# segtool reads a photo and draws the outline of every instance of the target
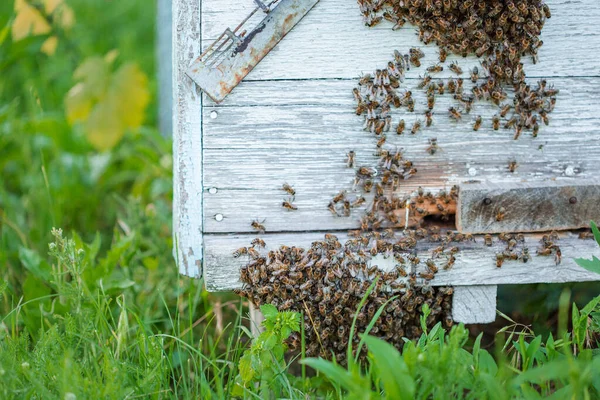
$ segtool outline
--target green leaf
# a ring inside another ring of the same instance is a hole
[[[524,383],[527,382],[538,384],[552,380],[557,380],[567,378],[572,370],[568,367],[563,360],[556,360],[539,367],[534,368],[522,373],[513,380],[513,384],[519,386]]]
[[[590,221],[590,225],[596,241],[600,247],[600,231],[594,221]]]
[[[251,355],[248,351],[240,358],[239,363],[239,370],[241,378],[244,383],[250,382],[254,376],[254,370],[252,367]]]
[[[600,296],[597,296],[588,303],[581,311],[581,315],[586,317],[587,318],[596,308],[600,302]]]
[[[492,376],[496,376],[498,372],[498,367],[494,359],[487,350],[480,350],[479,359],[479,370]]]
[[[527,347],[527,352],[526,350],[527,358],[527,369],[530,369],[533,365],[536,356],[538,351],[540,348],[542,339],[541,335],[538,335]]]
[[[575,259],[576,263],[583,268],[591,272],[597,273],[600,274],[600,259],[599,259],[595,256],[593,256],[592,260],[590,260],[582,258]]]
[[[307,365],[325,375],[330,381],[338,384],[343,388],[351,392],[351,394],[357,395],[362,394],[365,398],[364,394],[368,394],[371,392],[370,387],[370,382],[366,382],[364,379],[358,378],[338,365],[323,359],[309,358],[301,361],[301,363]]]
[[[266,319],[271,319],[277,317],[278,311],[276,307],[270,304],[265,304],[260,307],[261,312]]]
[[[400,354],[392,345],[384,341],[370,336],[364,338],[369,350],[373,356],[373,363],[376,367],[384,387],[385,391],[385,397],[389,399],[413,399],[415,392],[415,383],[409,372],[408,368]]]
[[[52,269],[46,260],[42,259],[42,258],[36,251],[23,247],[19,247],[19,259],[25,268],[38,279],[46,283],[50,283],[52,276]]]

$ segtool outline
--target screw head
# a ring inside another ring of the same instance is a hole
[[[219,222],[223,221],[224,217],[222,214],[217,214],[215,215],[215,219],[218,223]]]
[[[212,111],[210,114],[210,118],[212,119],[216,119],[218,115],[219,114],[215,111]]]
[[[212,194],[216,194],[218,191],[218,189],[214,187],[213,187],[209,189],[209,193]]]
[[[570,204],[576,204],[578,200],[575,196],[574,196],[570,198],[569,201]]]
[[[485,198],[483,202],[486,206],[490,205],[492,202],[493,201],[489,198]]]

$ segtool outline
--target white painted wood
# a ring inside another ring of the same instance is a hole
[[[329,201],[339,190],[352,188],[354,171],[346,167],[346,153],[350,150],[356,151],[356,165],[375,165],[375,136],[363,131],[361,125],[362,118],[353,113],[352,89],[357,82],[349,81],[300,81],[244,82],[218,107],[205,106],[204,111],[204,125],[205,185],[219,191],[205,196],[205,232],[249,232],[252,219],[266,219],[267,231],[301,231],[357,228],[357,218],[334,217],[327,208]],[[550,126],[542,126],[536,139],[527,131],[515,142],[513,130],[494,131],[491,126],[491,116],[499,111],[493,105],[481,103],[475,105],[471,114],[458,123],[451,122],[445,110],[456,102],[447,95],[438,97],[433,126],[415,135],[388,133],[388,143],[405,149],[405,156],[414,162],[419,172],[412,178],[404,182],[397,194],[401,196],[409,194],[419,186],[436,189],[471,180],[491,181],[497,184],[526,181],[541,182],[552,179],[585,180],[595,177],[600,156],[600,114],[593,111],[600,108],[600,78],[554,78],[550,81],[561,89],[555,111],[550,116]],[[409,125],[417,118],[423,119],[426,100],[422,91],[413,91],[419,113],[409,113],[404,109],[391,111],[394,124],[403,117]],[[295,187],[297,211],[287,211],[280,206],[286,194],[279,189],[286,182]],[[430,137],[436,137],[442,150],[433,157],[425,151]],[[472,130],[473,119],[477,115],[485,117],[483,126],[477,133]],[[508,161],[515,158],[520,164],[515,173],[508,172]],[[219,222],[214,219],[215,214],[225,218]]]
[[[252,302],[248,302],[249,306],[249,314],[250,326],[252,335],[256,338],[261,334],[263,330],[262,323],[264,321],[264,317],[260,310],[253,305]]]
[[[527,263],[515,261],[506,261],[501,268],[497,268],[495,254],[505,249],[506,245],[495,238],[492,247],[484,246],[482,236],[476,237],[476,243],[467,242],[458,244],[461,250],[456,256],[456,262],[451,270],[440,270],[431,284],[435,286],[453,285],[466,286],[542,283],[558,283],[600,280],[600,274],[589,272],[576,265],[573,259],[581,257],[589,258],[593,255],[600,257],[600,249],[594,240],[579,240],[576,234],[563,233],[558,243],[562,252],[562,264],[556,265],[553,257],[536,256],[536,251],[539,246],[540,235],[526,235],[526,243],[533,259]],[[247,234],[206,234],[204,239],[206,248],[204,261],[206,286],[209,291],[225,291],[240,287],[239,276],[239,269],[247,260],[233,258],[232,253],[235,249],[249,245],[255,236]],[[267,245],[267,250],[277,248],[282,245],[303,247],[308,248],[313,241],[323,240],[323,233],[310,232],[306,233],[282,233],[261,235]],[[431,256],[431,252],[439,243],[424,243],[419,245],[418,255],[423,261]],[[346,240],[345,234],[341,232],[337,235],[342,243]]]
[[[484,286],[455,286],[454,291],[452,309],[452,315],[455,322],[468,324],[481,323],[490,323],[494,321],[496,317],[496,309],[497,285],[486,285]]]
[[[173,123],[173,82],[172,84],[173,73],[172,52],[173,48],[172,43],[172,0],[157,0],[157,26],[156,24],[157,49],[156,53],[157,59],[157,64],[159,108],[159,127],[162,134],[170,137],[172,133]]]
[[[487,285],[485,286],[456,286],[454,289],[454,295],[452,298],[452,317],[455,322],[461,322],[464,324],[487,324],[496,321],[496,298],[498,294],[498,286],[494,285]]]
[[[174,160],[174,252],[181,274],[199,278],[202,274],[201,262],[202,258],[202,129],[202,97],[191,80],[184,74],[190,61],[200,50],[200,0],[173,0],[173,67],[173,93],[174,99],[173,122],[174,140],[173,144]]]
[[[389,23],[385,22],[374,28],[365,28],[355,0],[321,0],[314,8],[295,28],[248,76],[250,80],[339,78],[353,78],[360,72],[369,72],[387,62],[394,48],[407,52],[409,46],[422,47],[415,32],[408,26],[392,33]],[[553,16],[545,25],[541,37],[544,42],[536,66],[526,60],[526,70],[529,77],[550,76],[600,76],[600,67],[598,49],[600,45],[600,32],[596,28],[600,22],[600,9],[596,0],[548,0]],[[254,6],[251,0],[203,0],[203,44],[205,49],[228,26],[233,28],[247,16]],[[428,54],[424,60],[424,67],[433,64],[436,48],[430,44]]]

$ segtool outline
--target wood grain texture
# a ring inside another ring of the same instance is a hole
[[[456,217],[457,230],[466,233],[530,232],[541,231],[574,229],[588,227],[591,220],[600,220],[600,180],[591,179],[587,181],[563,182],[552,181],[498,184],[494,183],[466,184],[461,185]],[[500,211],[503,217],[498,220]]]
[[[173,0],[173,93],[174,103],[173,118],[174,188],[174,255],[182,274],[193,277],[200,277],[202,273],[202,191],[202,95],[185,73],[192,57],[200,51],[200,0]]]
[[[485,246],[481,237],[476,237],[476,243],[468,242],[457,244],[461,249],[456,256],[455,266],[449,270],[441,269],[431,284],[437,286],[449,285],[464,286],[497,285],[503,284],[558,283],[600,280],[600,275],[587,271],[575,264],[574,259],[581,257],[591,258],[592,255],[600,256],[600,249],[594,240],[579,240],[576,234],[562,233],[561,238],[557,243],[562,250],[562,264],[556,265],[553,257],[537,256],[535,251],[539,246],[540,235],[530,234],[525,237],[533,259],[527,263],[507,260],[501,268],[496,268],[495,255],[505,249],[506,244],[494,239],[492,248]],[[205,278],[206,286],[209,291],[225,291],[240,287],[239,276],[239,268],[246,263],[246,259],[234,259],[232,253],[235,249],[247,246],[255,236],[246,234],[206,234],[204,238],[205,242]],[[324,233],[314,232],[305,233],[278,233],[262,235],[267,244],[267,250],[277,248],[282,245],[295,246],[308,248],[313,241],[322,240]],[[431,251],[439,243],[419,243],[418,255],[423,261],[431,256]],[[337,235],[342,243],[347,239],[342,232]]]
[[[496,308],[497,286],[493,285],[486,285],[484,286],[458,286],[454,288],[453,302],[452,307],[452,315],[455,322],[468,324],[481,323],[490,323],[494,321],[496,317]]]
[[[354,115],[352,91],[356,81],[278,81],[274,82],[244,82],[218,107],[205,106],[204,111],[205,188],[216,188],[217,193],[205,195],[205,232],[249,232],[252,219],[265,219],[268,231],[301,231],[356,228],[361,211],[357,210],[352,218],[334,217],[326,207],[338,190],[353,188],[354,171],[346,167],[346,154],[350,149],[356,151],[356,166],[377,164],[377,158],[374,154],[376,137],[362,130],[362,117]],[[561,89],[555,111],[550,116],[550,125],[541,127],[539,136],[534,138],[527,132],[518,140],[513,140],[513,130],[493,131],[490,117],[498,111],[492,104],[476,103],[471,114],[458,123],[451,122],[445,110],[456,102],[447,95],[438,97],[432,126],[415,135],[388,133],[387,144],[404,148],[405,157],[413,161],[419,172],[414,177],[403,182],[398,194],[402,196],[409,194],[421,186],[436,190],[470,180],[489,181],[499,184],[524,181],[539,182],[552,179],[576,181],[594,177],[600,155],[600,115],[592,111],[600,108],[600,80],[592,78],[557,78],[550,81]],[[424,92],[413,91],[417,104],[416,113],[409,113],[404,109],[392,111],[393,124],[403,117],[409,127],[416,118],[422,119],[426,104]],[[280,206],[286,195],[279,188],[286,182],[295,188],[298,211],[287,211]],[[437,138],[441,151],[432,156],[425,151],[432,136]],[[472,130],[472,119],[481,114],[485,120],[483,126],[477,133]],[[515,173],[509,173],[508,163],[513,158],[520,164]],[[215,219],[216,214],[225,217],[220,222]]]
[[[385,22],[374,28],[365,28],[355,0],[322,0],[314,8],[266,58],[248,75],[247,79],[254,80],[331,78],[329,79],[353,78],[361,72],[369,72],[388,60],[392,51],[396,48],[405,52],[411,47],[425,47],[419,41],[414,29],[407,25],[396,32],[391,31],[391,25]],[[600,66],[597,50],[600,46],[600,33],[596,28],[600,21],[600,10],[596,0],[548,0],[553,16],[545,25],[541,37],[544,42],[537,65],[532,65],[529,59],[525,60],[527,72],[530,77],[551,76],[600,76]],[[203,0],[203,45],[205,49],[228,26],[233,28],[247,16],[254,7],[253,1],[225,0]],[[425,66],[434,64],[436,48],[430,44],[424,62]],[[424,72],[416,70],[408,75],[415,76]],[[475,58],[470,58],[470,65],[477,65]]]

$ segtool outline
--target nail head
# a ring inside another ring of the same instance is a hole
[[[215,219],[217,222],[221,222],[224,218],[225,217],[221,214],[216,214],[215,217]]]
[[[489,198],[485,198],[483,202],[484,202],[485,205],[490,205],[492,202],[493,201]]]
[[[213,187],[209,189],[209,193],[212,194],[216,194],[218,191],[218,189]]]
[[[575,196],[574,196],[570,198],[569,201],[570,204],[576,204],[578,200]]]
[[[215,111],[212,111],[210,114],[211,119],[216,119],[218,115],[219,114]]]

